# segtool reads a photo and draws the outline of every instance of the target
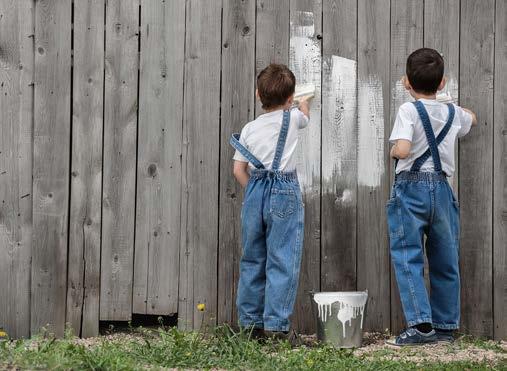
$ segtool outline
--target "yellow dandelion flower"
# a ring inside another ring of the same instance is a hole
[[[5,331],[1,330],[0,331],[0,338],[5,337],[9,336],[8,335]]]
[[[206,309],[206,305],[204,303],[201,303],[197,304],[197,309],[202,312],[203,311]]]

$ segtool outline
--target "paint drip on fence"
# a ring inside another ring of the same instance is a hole
[[[325,292],[321,293],[316,293],[313,298],[318,307],[318,317],[325,323],[333,314],[332,310],[333,306],[338,308],[336,315],[337,319],[342,323],[343,335],[344,339],[346,336],[346,325],[351,326],[352,324],[352,319],[356,319],[360,315],[361,317],[360,328],[363,328],[364,311],[367,299],[367,292]]]

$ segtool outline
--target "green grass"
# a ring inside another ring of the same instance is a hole
[[[185,333],[172,328],[155,330],[134,330],[124,335],[118,334],[112,338],[102,337],[86,347],[68,332],[64,339],[56,339],[48,335],[40,335],[28,340],[6,341],[0,342],[0,368],[75,370],[135,370],[149,367],[155,369],[165,367],[187,369],[191,368],[208,369],[297,370],[336,370],[343,369],[366,370],[465,370],[507,369],[506,363],[493,365],[485,362],[474,363],[468,362],[434,363],[418,365],[405,361],[384,359],[389,351],[369,354],[369,357],[355,356],[351,350],[337,350],[329,346],[301,347],[292,350],[288,343],[271,342],[261,343],[249,339],[248,334],[235,332],[225,327],[214,329],[213,334]]]

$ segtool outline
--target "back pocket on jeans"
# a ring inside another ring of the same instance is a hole
[[[281,218],[286,217],[291,214],[295,211],[296,201],[296,194],[294,190],[289,188],[282,189],[278,188],[273,188],[271,191],[271,206],[270,210],[272,214],[276,215]]]

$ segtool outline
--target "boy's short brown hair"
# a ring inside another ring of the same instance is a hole
[[[411,53],[407,59],[406,70],[406,74],[411,86],[415,92],[425,94],[434,94],[437,90],[443,78],[444,72],[444,61],[441,55],[436,50],[428,48],[420,48]]]
[[[257,78],[257,87],[260,100],[261,100],[263,109],[269,109],[280,106],[285,104],[290,96],[294,94],[296,81],[295,77],[291,70],[286,65],[280,64],[270,64],[260,72]]]

